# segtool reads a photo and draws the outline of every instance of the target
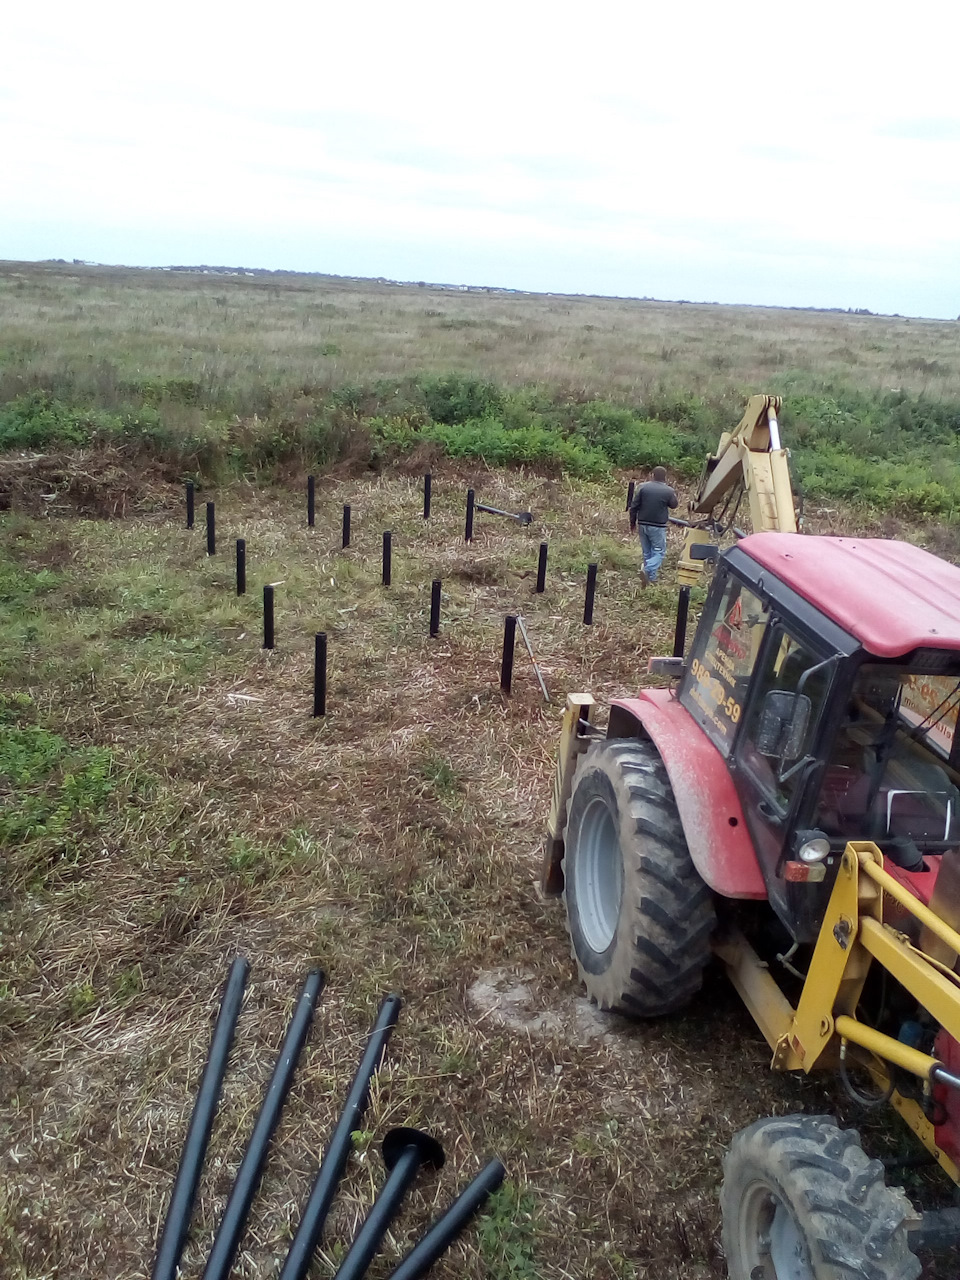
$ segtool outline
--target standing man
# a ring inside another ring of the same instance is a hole
[[[629,509],[630,527],[638,530],[644,562],[641,572],[641,582],[644,587],[655,582],[666,553],[666,539],[669,511],[678,507],[678,498],[676,492],[666,481],[667,472],[663,466],[653,468],[652,479],[637,488]]]

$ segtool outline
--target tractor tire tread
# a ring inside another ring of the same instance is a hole
[[[693,865],[667,772],[653,743],[645,739],[609,739],[592,746],[580,760],[568,806],[567,855],[569,860],[578,818],[578,789],[592,772],[602,773],[615,799],[623,868],[623,900],[610,962],[602,973],[590,971],[581,961],[579,947],[584,944],[576,925],[577,908],[568,865],[565,869],[565,896],[574,957],[589,995],[601,1009],[622,1011],[632,1016],[657,1017],[687,1004],[700,988],[703,971],[711,956],[710,941],[716,925],[712,896]]]
[[[753,1255],[744,1256],[740,1208],[751,1187],[760,1182],[769,1186],[776,1197],[788,1205],[804,1237],[814,1280],[916,1280],[922,1267],[908,1244],[907,1227],[914,1209],[902,1190],[885,1186],[883,1165],[865,1156],[856,1130],[840,1130],[830,1117],[798,1115],[759,1121],[736,1136],[725,1158],[721,1206],[723,1214],[723,1240],[731,1280],[750,1280]]]

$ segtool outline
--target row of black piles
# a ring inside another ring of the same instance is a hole
[[[547,690],[519,615],[506,615],[504,626],[500,687],[505,695],[511,694],[516,630],[519,625],[544,697],[549,702]],[[327,633],[316,633],[315,638],[313,701],[313,717],[323,717],[326,713],[327,670]],[[510,512],[475,501],[475,490],[468,489],[466,506],[465,541],[472,541],[474,512],[482,511],[513,519],[526,527],[533,519],[531,512]],[[275,585],[267,583],[263,588],[263,649],[275,649]],[[588,565],[583,615],[583,625],[592,625],[597,581],[597,564]],[[431,599],[429,617],[429,636],[436,639],[440,629],[441,580],[433,579],[431,586]],[[246,540],[236,539],[236,590],[238,596],[246,593]],[[389,588],[392,578],[392,531],[383,531],[382,584]],[[215,503],[206,502],[207,555],[216,554]],[[540,542],[535,592],[541,594],[545,590],[548,544]],[[186,484],[186,527],[192,529],[195,521],[195,489],[192,481]],[[315,520],[315,476],[308,476],[308,526],[313,527]],[[346,549],[350,544],[351,507],[344,504],[342,545]],[[428,472],[424,477],[424,519],[429,518],[431,507],[431,476]],[[628,505],[633,489],[631,481]]]
[[[464,539],[468,542],[472,540],[475,510],[512,519],[523,525],[529,525],[533,520],[532,512],[510,512],[475,500],[475,489],[467,489]],[[186,483],[186,524],[188,529],[193,529],[195,518],[195,488],[193,480]],[[214,555],[216,544],[214,504],[206,503],[208,552]],[[309,475],[307,483],[307,524],[312,528],[315,524],[315,476]],[[429,519],[431,511],[432,477],[428,472],[423,478],[423,519]],[[350,545],[351,515],[351,505],[343,504],[342,546],[345,550]],[[634,482],[630,482],[628,506],[633,494]]]
[[[231,966],[177,1173],[152,1272],[152,1280],[176,1280],[249,970],[248,961],[238,956]],[[280,1050],[203,1272],[203,1280],[225,1280],[229,1276],[265,1165],[269,1144],[279,1120],[325,979],[319,969],[308,974]],[[371,1080],[379,1068],[401,1008],[400,998],[394,995],[384,998],[333,1134],[325,1150],[278,1280],[304,1280],[352,1150],[352,1134],[359,1129],[368,1104]],[[423,1167],[439,1168],[444,1162],[443,1147],[434,1137],[415,1128],[396,1128],[387,1133],[381,1148],[388,1176],[336,1275],[335,1280],[359,1280],[366,1272],[418,1171]],[[426,1274],[502,1181],[506,1172],[500,1160],[491,1160],[394,1269],[388,1280],[413,1280]]]

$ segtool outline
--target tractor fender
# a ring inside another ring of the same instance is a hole
[[[669,689],[643,690],[638,698],[613,700],[611,707],[607,737],[648,737],[657,748],[669,777],[691,856],[698,873],[711,890],[726,898],[767,899],[767,892],[738,795],[725,760]]]

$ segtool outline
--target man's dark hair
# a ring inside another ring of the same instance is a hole
[[[657,466],[653,469],[652,476],[654,481],[661,482],[665,482],[667,477],[666,469],[662,466]]]

